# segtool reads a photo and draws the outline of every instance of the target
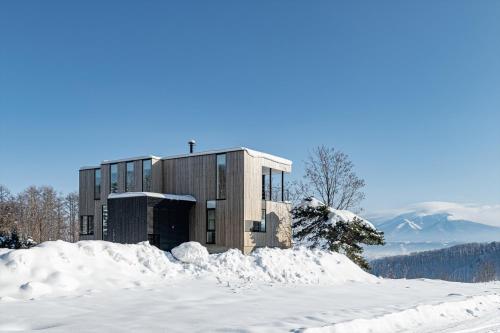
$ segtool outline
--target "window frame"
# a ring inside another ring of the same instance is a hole
[[[220,154],[216,154],[216,171],[215,169],[216,175],[216,200],[226,200],[227,194],[227,153],[218,153]],[[219,175],[220,177],[219,170],[219,156],[224,156],[224,166],[225,164],[224,173],[224,191],[223,196],[219,196]]]
[[[206,244],[216,244],[216,209],[214,208],[207,208],[206,211]],[[209,229],[209,212],[210,212],[213,211],[213,219],[214,223],[213,224],[214,228],[213,229]],[[213,241],[209,241],[209,236],[208,238],[209,233],[213,233]]]
[[[80,215],[80,219],[79,234],[81,236],[85,236],[94,235],[94,216],[92,215]],[[86,224],[83,224],[85,220]]]
[[[142,172],[141,191],[146,192],[151,192],[152,190],[152,159],[143,159],[141,163]],[[145,170],[144,166],[145,162],[148,162],[149,160],[150,169],[149,167],[150,175],[150,184],[149,189],[145,189],[145,181],[144,170]]]
[[[109,164],[109,179],[110,189],[110,193],[118,193],[119,181],[119,172],[118,163],[111,163],[113,164]],[[113,189],[113,166],[116,166],[116,189],[114,192]]]
[[[102,173],[100,168],[96,168],[95,170],[94,168],[94,200],[100,200],[101,196],[102,175]],[[97,184],[97,173],[99,173],[99,184]],[[98,192],[97,190],[98,187]]]
[[[131,192],[134,190],[135,184],[135,161],[129,161],[125,163],[125,192]],[[129,179],[129,165],[131,165],[132,166],[131,179]],[[131,185],[130,183],[129,185],[129,180],[131,180]]]

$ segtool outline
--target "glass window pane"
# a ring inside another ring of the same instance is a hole
[[[126,192],[133,191],[134,189],[135,178],[134,175],[134,162],[130,162],[126,163]]]
[[[283,190],[282,181],[282,171],[272,170],[271,175],[272,175],[271,184],[271,200],[274,201],[279,202],[277,201],[282,201],[282,188]]]
[[[118,191],[118,165],[116,164],[111,164],[110,167],[110,189],[111,193],[117,193]]]
[[[225,199],[226,197],[226,154],[218,154],[216,158],[217,160],[217,199]]]
[[[98,200],[100,199],[101,183],[101,170],[99,169],[95,169],[94,174],[94,199]]]
[[[142,191],[147,192],[151,192],[152,178],[152,160],[143,160],[143,165],[142,163],[143,170],[142,189],[143,187]]]
[[[264,209],[262,209],[261,218],[261,223],[260,230],[261,232],[265,232],[266,230],[266,210]]]
[[[270,184],[271,179],[271,169],[264,167],[262,169],[262,199],[265,200],[271,200],[271,187],[270,189],[271,183]]]

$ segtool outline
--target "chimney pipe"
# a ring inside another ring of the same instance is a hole
[[[196,146],[196,141],[193,139],[192,138],[189,142],[188,140],[189,148],[190,153],[193,153],[194,149],[195,144]]]

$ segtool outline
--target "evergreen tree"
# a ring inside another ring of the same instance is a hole
[[[323,204],[317,205],[310,205],[306,204],[292,208],[292,213],[294,220],[292,227],[295,239],[311,248],[318,248],[338,252],[344,254],[363,269],[369,270],[369,264],[362,255],[363,249],[360,244],[373,245],[385,245],[383,232],[379,231],[375,229],[364,221],[356,217],[351,221],[339,221],[335,222],[330,219],[331,208]],[[306,203],[312,201],[312,199],[306,199]]]

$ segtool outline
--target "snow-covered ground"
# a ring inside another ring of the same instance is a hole
[[[5,252],[0,255],[0,331],[39,330],[65,332],[96,331],[141,331],[185,332],[226,331],[251,332],[443,332],[500,332],[500,283],[466,284],[427,280],[390,280],[376,278],[364,272],[340,254],[299,249],[293,250],[263,249],[250,256],[244,256],[236,250],[217,255],[207,255],[198,244],[187,244],[172,253],[188,263],[179,261],[171,255],[146,244],[124,245],[95,241],[74,243],[48,242],[31,249]]]

